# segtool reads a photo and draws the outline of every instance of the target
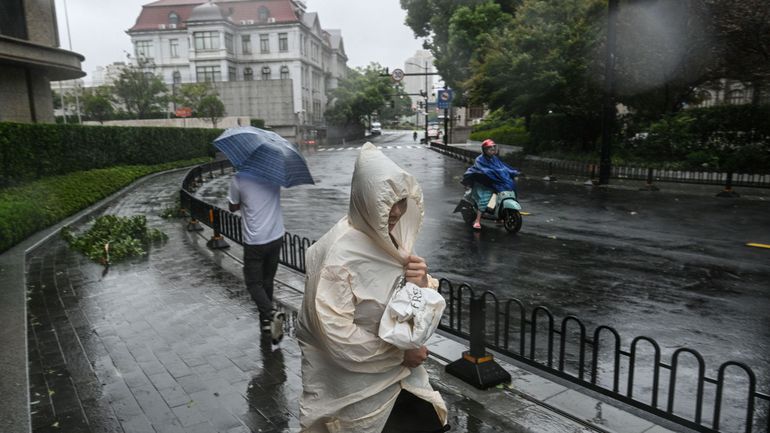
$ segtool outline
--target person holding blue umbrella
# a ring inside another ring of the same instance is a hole
[[[293,145],[276,133],[248,126],[228,129],[214,141],[215,146],[226,155],[238,172],[232,178],[228,193],[229,208],[231,212],[240,211],[242,224],[242,242],[244,251],[243,268],[246,287],[258,308],[262,335],[271,337],[274,344],[279,343],[283,335],[283,314],[275,309],[273,302],[273,282],[277,269],[285,231],[280,202],[281,187],[291,187],[297,185],[314,183],[303,157]]]

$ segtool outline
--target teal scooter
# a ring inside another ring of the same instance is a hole
[[[482,212],[482,219],[502,221],[505,229],[510,233],[516,233],[521,229],[522,223],[521,206],[517,199],[517,195],[515,191],[502,191],[497,193],[493,208],[487,207]],[[464,220],[468,225],[472,225],[475,220],[478,207],[471,195],[471,189],[468,189],[453,212],[454,213],[460,212]]]

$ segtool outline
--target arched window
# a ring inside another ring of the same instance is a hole
[[[700,104],[698,104],[702,107],[710,107],[714,105],[714,100],[712,96],[711,92],[710,92],[706,90],[704,90],[699,93]]]
[[[727,103],[733,105],[739,105],[744,103],[744,91],[741,89],[737,89],[729,92],[727,96]]]
[[[288,80],[289,78],[289,70],[288,66],[284,65],[283,67],[282,65],[280,72],[281,76],[281,80]]]
[[[179,23],[179,16],[175,11],[174,13],[173,11],[169,13],[168,18],[168,22],[169,24],[178,25]]]
[[[271,70],[269,66],[264,66],[262,69],[262,80],[270,80],[271,76]]]
[[[181,75],[180,71],[174,71],[172,75],[173,84],[180,84],[181,82]]]
[[[253,79],[253,71],[251,67],[246,67],[244,70],[244,81],[252,81]]]
[[[258,10],[258,18],[260,22],[266,22],[270,16],[270,10],[265,6],[260,6]]]

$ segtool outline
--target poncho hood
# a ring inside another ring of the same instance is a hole
[[[415,177],[401,168],[370,143],[366,143],[362,148],[356,162],[352,179],[349,211],[348,215],[351,225],[371,238],[382,248],[404,265],[406,258],[411,254],[422,224],[424,213],[422,191]],[[390,239],[388,229],[388,216],[393,205],[404,198],[407,198],[407,209],[391,233],[399,246],[398,250]]]

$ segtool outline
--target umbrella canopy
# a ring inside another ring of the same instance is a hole
[[[284,187],[290,187],[303,184],[315,184],[309,171],[305,160],[294,145],[276,133],[249,126],[228,129],[214,140],[214,145],[225,154],[239,172],[258,179],[278,184]]]

